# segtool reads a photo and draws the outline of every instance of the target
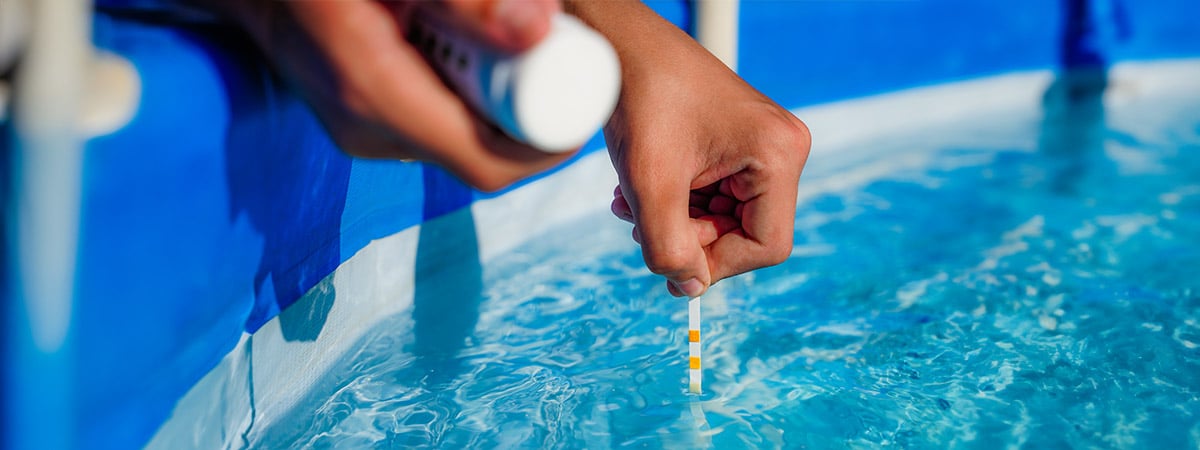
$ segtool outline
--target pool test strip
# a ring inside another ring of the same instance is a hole
[[[700,318],[700,297],[695,297],[688,300],[688,331],[689,353],[689,392],[695,394],[701,394],[701,381],[702,377],[701,366]]]
[[[572,16],[560,13],[553,17],[550,30],[544,39],[522,53],[510,54],[494,49],[463,32],[455,30],[452,21],[434,11],[423,10],[415,15],[408,38],[423,54],[449,87],[473,109],[512,138],[548,153],[557,153],[575,150],[596,134],[614,111],[620,91],[620,64],[615,50],[603,36]]]

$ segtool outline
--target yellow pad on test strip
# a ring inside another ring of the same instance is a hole
[[[689,392],[696,394],[701,394],[701,375],[700,318],[700,299],[698,297],[689,299],[688,304],[688,311],[689,371]]]

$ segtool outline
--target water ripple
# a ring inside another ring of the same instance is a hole
[[[1119,148],[1096,142],[1028,149],[973,147],[941,149],[923,166],[900,166],[890,175],[824,192],[809,192],[796,218],[796,256],[777,266],[722,282],[705,298],[705,395],[686,395],[686,304],[663,294],[661,279],[646,272],[625,224],[604,217],[544,236],[486,265],[477,324],[460,351],[450,354],[413,354],[405,317],[379,326],[330,376],[332,387],[314,391],[286,422],[297,425],[268,430],[255,445],[264,448],[643,448],[1093,447],[1196,448],[1200,440],[1200,288],[1200,137],[1192,130],[1200,115],[1194,104],[1179,110],[1178,123],[1142,123],[1136,109],[1112,111],[1106,119]]]

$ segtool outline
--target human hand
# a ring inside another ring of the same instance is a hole
[[[432,1],[324,0],[294,1],[261,0],[221,0],[219,5],[247,30],[282,75],[309,102],[337,144],[346,152],[361,157],[424,160],[439,164],[475,188],[492,191],[565,160],[571,152],[551,155],[514,140],[478,117],[458,96],[445,86],[419,52],[404,37],[415,13],[422,8],[436,8],[441,16],[459,24],[464,31],[502,51],[517,52],[533,46],[549,32],[552,16],[562,9],[557,0],[452,0]]]
[[[586,4],[575,5],[575,12],[611,39],[621,57],[624,85],[617,109],[604,131],[620,182],[611,206],[615,215],[634,224],[633,236],[642,246],[645,262],[652,272],[666,276],[669,291],[676,296],[698,296],[717,280],[784,261],[791,253],[798,180],[810,149],[810,134],[802,121],[749,86],[695,41],[641,5],[606,3],[609,8],[627,8],[616,13]]]

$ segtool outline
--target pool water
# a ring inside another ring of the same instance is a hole
[[[387,319],[368,334],[291,413],[247,444],[257,448],[612,448],[834,448],[896,445],[907,448],[1095,447],[1198,448],[1200,439],[1200,97],[1132,101],[1104,109],[1095,101],[1051,101],[1044,111],[1011,111],[865,145],[856,161],[811,159],[796,218],[794,255],[783,264],[719,283],[704,300],[705,393],[687,395],[686,301],[667,296],[660,279],[646,271],[626,224],[602,214],[557,230],[482,265],[464,263],[475,244],[469,240],[436,250],[445,256],[430,263],[411,312]],[[470,212],[461,212],[429,225],[452,229],[470,225]]]

